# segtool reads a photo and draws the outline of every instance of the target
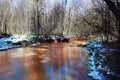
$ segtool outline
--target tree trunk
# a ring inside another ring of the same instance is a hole
[[[117,28],[118,28],[118,48],[120,48],[120,2],[117,0],[116,1],[116,2],[117,3],[112,2],[112,0],[104,0],[108,6],[109,8],[115,16],[119,24]],[[116,4],[118,5],[116,6],[115,4]]]

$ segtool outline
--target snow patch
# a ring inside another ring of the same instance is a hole
[[[87,50],[88,50],[90,54],[91,54],[89,59],[90,69],[90,73],[87,75],[89,76],[93,78],[93,79],[102,80],[106,80],[105,76],[101,73],[99,72],[102,70],[107,72],[107,74],[114,75],[118,77],[120,77],[120,75],[117,74],[112,71],[106,66],[102,66],[103,62],[104,62],[105,56],[104,57],[103,53],[112,53],[116,50],[114,49],[109,49],[105,47],[102,43],[102,42],[95,41],[91,41],[89,42],[88,42],[82,45],[82,47],[83,47]],[[98,55],[100,58],[98,62],[97,59],[96,55]]]
[[[15,43],[26,40],[27,42],[28,40],[28,39],[26,35],[12,35],[9,37],[5,37],[0,39],[0,51],[9,49],[14,48],[22,46],[20,45],[13,45],[13,43]]]
[[[5,41],[11,41],[12,43],[16,43],[24,40],[28,41],[27,36],[25,35],[12,35],[12,36],[6,39]]]
[[[104,80],[104,76],[97,70],[101,70],[102,69],[101,65],[96,66],[96,63],[98,63],[96,60],[96,59],[95,55],[99,53],[98,52],[102,49],[103,45],[101,42],[93,41],[89,41],[91,42],[88,42],[84,44],[83,43],[83,47],[85,47],[91,54],[91,56],[89,58],[90,69],[90,73],[87,75],[90,76],[94,79],[100,80]],[[99,63],[100,63],[100,62],[99,61]]]

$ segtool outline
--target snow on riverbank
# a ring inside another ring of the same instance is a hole
[[[19,47],[23,45],[13,45],[13,43],[15,43],[26,40],[27,42],[28,40],[28,39],[26,35],[10,35],[12,36],[1,38],[0,41],[0,51],[9,49]]]
[[[16,43],[24,40],[28,41],[27,36],[25,35],[14,35],[10,36],[8,39],[7,37],[5,41],[11,41],[12,43]]]
[[[100,52],[100,50],[103,46],[103,44],[99,42],[95,41],[90,41],[92,42],[86,42],[88,43],[81,45],[84,47],[86,47],[84,48],[90,52],[89,62],[90,68],[90,73],[87,75],[93,78],[94,79],[101,80],[105,80],[104,76],[97,70],[102,68],[101,67],[101,66],[96,67],[96,64],[97,60],[95,56],[96,56],[96,53],[97,55],[99,50]]]
[[[106,56],[105,55],[108,55],[114,52],[115,50],[116,49],[111,49],[107,50],[109,49],[105,47],[102,42],[95,41],[92,41],[88,42],[84,43],[86,44],[80,45],[83,47],[87,50],[89,51],[89,56],[90,54],[89,61],[90,71],[88,75],[89,76],[93,78],[93,79],[100,80],[107,80],[105,76],[103,75],[101,71],[105,71],[107,75],[108,74],[109,76],[109,74],[115,76],[119,77],[120,79],[120,75],[119,75],[112,71],[106,66],[108,65],[103,66],[104,61],[106,58]],[[102,54],[106,54],[104,55]]]
[[[103,65],[103,61],[105,58],[106,57],[102,55],[101,52],[103,53],[107,50],[102,43],[102,42],[95,41],[91,41],[89,42],[88,42],[82,45],[82,47],[83,47],[87,50],[88,50],[90,55],[89,59],[90,71],[88,75],[89,76],[93,78],[93,79],[102,80],[106,80],[106,79],[102,73],[99,71],[105,70],[103,71],[107,71],[107,72],[112,74],[112,72],[109,72],[111,71],[107,68],[105,68],[101,65]],[[100,57],[100,59],[97,58]],[[111,51],[113,51],[112,49]]]

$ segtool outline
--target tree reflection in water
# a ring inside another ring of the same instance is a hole
[[[4,51],[0,52],[0,80],[84,80],[87,75],[87,63],[88,55],[87,51],[86,51],[82,48],[74,46],[69,46],[72,44],[68,43],[55,43],[51,44],[45,44],[33,47],[21,48],[13,49],[6,51]]]

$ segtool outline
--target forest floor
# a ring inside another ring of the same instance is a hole
[[[88,76],[89,76],[95,79],[100,80],[106,80],[106,78],[103,76],[107,76],[107,79],[107,80],[111,80],[115,79],[119,80],[120,78],[120,55],[117,55],[116,51],[113,45],[113,42],[107,43],[110,45],[105,44],[105,42],[93,41],[87,41],[87,42],[83,40],[73,40],[70,42],[75,43],[79,46],[82,47],[83,47],[87,50],[89,51],[89,59],[88,57],[90,69],[88,70],[90,70]],[[29,38],[24,35],[20,36],[21,35],[9,35],[11,36],[7,36],[0,39],[0,51],[9,49],[14,48],[20,47],[24,45],[24,43],[28,42],[31,39]],[[23,44],[20,43],[22,42]]]

